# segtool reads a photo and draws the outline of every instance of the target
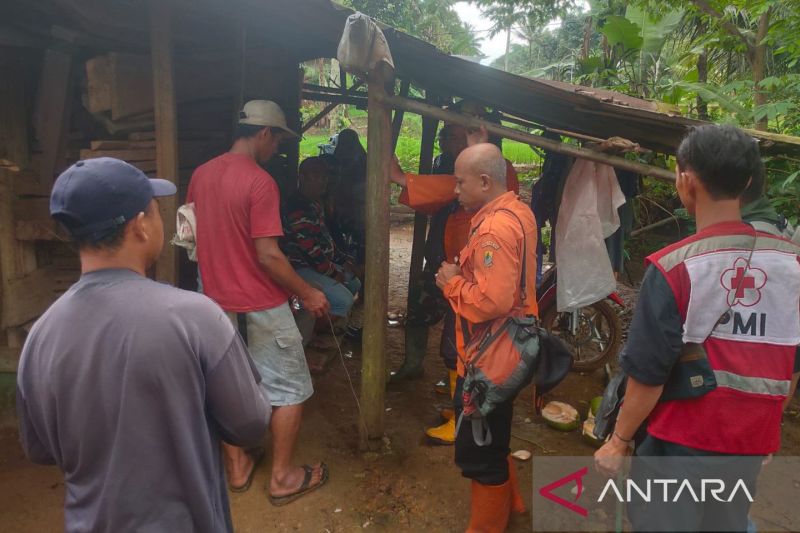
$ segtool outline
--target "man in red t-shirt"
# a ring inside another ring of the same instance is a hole
[[[298,136],[286,126],[285,116],[278,105],[270,101],[258,100],[248,102],[241,113],[235,141],[230,151],[198,167],[192,176],[186,202],[193,202],[197,220],[196,227],[197,255],[203,292],[219,304],[238,325],[262,379],[262,391],[273,407],[271,426],[273,441],[273,465],[268,491],[270,501],[276,505],[282,505],[322,485],[328,478],[325,464],[292,466],[290,462],[300,424],[303,402],[312,395],[313,390],[300,336],[288,302],[289,295],[297,294],[305,308],[318,317],[325,316],[330,306],[324,295],[298,276],[278,246],[278,240],[283,234],[279,208],[280,196],[275,180],[258,165],[266,162],[276,153],[281,140]],[[248,489],[262,452],[247,454],[243,449],[225,444],[224,449],[230,489],[241,492]]]

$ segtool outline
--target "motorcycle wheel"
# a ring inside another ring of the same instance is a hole
[[[570,330],[569,325],[570,313],[558,313],[554,303],[542,312],[542,324],[545,329],[561,338],[572,348],[574,358],[573,371],[583,372],[600,368],[609,359],[618,352],[621,342],[622,332],[620,319],[612,307],[606,301],[598,301],[591,305],[581,308],[578,314],[579,323],[574,336]]]

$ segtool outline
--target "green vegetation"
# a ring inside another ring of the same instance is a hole
[[[413,127],[406,127],[405,122],[403,132],[398,141],[396,153],[401,165],[406,171],[416,171],[419,167],[420,138],[418,132],[415,136]],[[503,145],[503,150],[505,157],[515,164],[540,165],[540,158],[528,145],[514,141],[504,140]],[[330,136],[322,134],[310,134],[306,133],[300,144],[300,160],[319,154],[318,145],[327,143]],[[361,140],[363,145],[367,148],[366,136],[362,135]],[[531,182],[530,179],[522,181]]]

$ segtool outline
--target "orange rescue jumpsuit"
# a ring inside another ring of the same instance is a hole
[[[443,174],[420,175],[412,174],[406,174],[407,184],[404,188],[399,199],[401,203],[425,214],[432,215],[457,198],[455,191],[455,176]],[[469,234],[470,224],[473,214],[460,207],[449,217],[446,225],[444,241],[445,253],[448,262],[454,262],[455,258],[466,244]],[[507,189],[516,195],[519,191],[519,183],[517,174],[511,162],[507,161]]]
[[[535,291],[537,230],[533,212],[511,192],[506,192],[477,211],[472,219],[469,239],[459,258],[461,273],[449,279],[442,291],[456,314],[456,323],[473,325],[509,316],[539,315]],[[462,424],[455,438],[455,459],[464,476],[479,484],[472,487],[482,494],[508,494],[522,508],[516,482],[509,468],[511,425],[513,417],[513,401],[505,401],[484,418],[492,434],[492,442],[484,447],[475,443],[470,423]],[[461,394],[465,369],[460,357],[457,365],[459,377],[455,398],[456,416],[460,415],[463,406]],[[526,292],[523,299],[521,284],[523,248],[526,260],[525,270]],[[458,326],[459,345],[463,345],[463,330]]]

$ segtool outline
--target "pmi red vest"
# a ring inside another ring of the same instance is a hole
[[[698,449],[727,454],[756,455],[773,453],[779,449],[782,403],[790,391],[796,348],[800,341],[800,247],[784,239],[754,230],[745,223],[719,223],[648,257],[646,262],[653,265],[663,273],[673,293],[683,321],[683,341],[703,344],[717,382],[717,389],[699,398],[660,402],[651,414],[648,432],[657,438]],[[731,312],[715,327],[719,319],[730,308]],[[751,252],[750,268],[745,268]]]

